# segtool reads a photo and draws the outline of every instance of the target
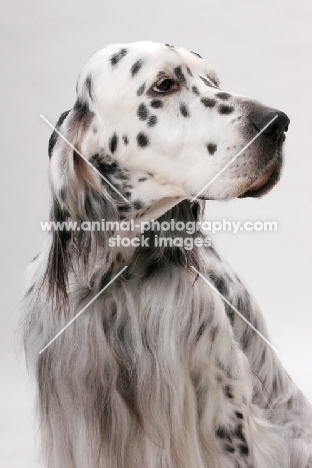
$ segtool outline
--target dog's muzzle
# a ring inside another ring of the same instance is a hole
[[[255,101],[244,101],[243,106],[246,117],[246,125],[245,130],[247,139],[250,140],[255,137],[257,137],[253,144],[257,148],[256,155],[257,161],[256,165],[262,168],[258,176],[245,192],[239,195],[239,198],[250,197],[258,197],[268,192],[278,181],[280,177],[282,162],[282,147],[290,121],[287,115],[283,112],[273,108],[267,107]],[[257,138],[260,131],[261,133]]]

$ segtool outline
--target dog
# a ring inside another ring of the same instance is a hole
[[[51,230],[41,253],[30,263],[24,303],[23,327],[26,356],[37,382],[42,446],[46,467],[58,468],[312,468],[312,411],[310,405],[283,368],[270,344],[263,316],[242,282],[206,240],[199,227],[192,235],[193,248],[169,243],[177,237],[185,241],[187,234],[174,226],[172,230],[156,229],[150,222],[200,223],[205,201],[262,196],[274,188],[281,174],[284,142],[289,120],[285,113],[221,89],[216,73],[199,54],[168,44],[138,42],[105,47],[92,55],[82,69],[77,82],[77,99],[72,109],[62,114],[49,141],[51,204],[51,223],[111,221],[112,226],[105,230]],[[125,233],[115,222],[135,221],[134,229]],[[155,241],[164,237],[168,243],[160,246]],[[120,245],[109,243],[119,235]],[[144,245],[132,242],[143,238]]]

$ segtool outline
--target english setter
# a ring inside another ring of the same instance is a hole
[[[274,351],[202,278],[206,278],[263,336],[268,337],[263,317],[241,281],[210,245],[204,244],[202,231],[196,230],[191,238],[203,240],[191,250],[175,245],[157,246],[154,242],[158,234],[167,238],[186,237],[186,233],[175,230],[157,232],[153,227],[143,233],[146,244],[135,247],[109,247],[109,241],[118,233],[113,227],[109,230],[52,231],[42,251],[29,267],[29,282],[25,298],[24,339],[28,360],[36,375],[43,446],[47,467],[53,468],[312,468],[312,413],[310,405],[283,368]],[[93,55],[82,68],[77,85],[77,100],[72,109],[62,114],[49,143],[52,221],[118,221],[122,220],[199,222],[202,215],[204,200],[228,200],[237,197],[258,197],[269,191],[279,179],[282,163],[282,147],[289,120],[284,113],[220,89],[217,74],[199,54],[167,44],[138,42],[106,47]],[[41,353],[46,344],[87,305],[83,313]],[[265,127],[264,131],[225,171],[219,172]],[[140,233],[135,231],[126,235],[140,238]],[[123,273],[109,283],[125,267]]]

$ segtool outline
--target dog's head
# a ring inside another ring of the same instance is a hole
[[[55,221],[78,220],[95,221],[133,217],[143,220],[159,217],[183,200],[190,214],[198,212],[199,201],[190,204],[185,200],[204,199],[226,200],[237,197],[252,196],[257,197],[267,192],[278,180],[282,163],[282,147],[289,120],[285,114],[243,97],[220,90],[218,78],[212,68],[198,54],[166,44],[156,44],[149,41],[122,45],[111,45],[95,53],[83,67],[77,83],[77,99],[73,109],[62,114],[49,142],[50,178],[53,197],[51,219]],[[80,232],[54,231],[46,273],[52,291],[65,291],[71,255],[69,251],[76,246],[76,262],[80,262],[82,268],[91,272],[90,263],[98,261],[98,248],[102,249],[100,258],[110,258],[112,253],[107,250],[109,232]]]
[[[282,163],[282,148],[289,121],[284,113],[243,97],[221,90],[216,73],[198,54],[173,46],[148,42],[140,42],[124,45],[111,45],[95,53],[84,66],[78,79],[76,103],[71,111],[62,115],[58,125],[59,132],[79,151],[74,151],[69,145],[54,133],[50,142],[52,190],[70,212],[83,196],[79,193],[87,186],[104,193],[121,205],[121,211],[131,213],[168,197],[214,199],[224,200],[239,197],[251,196],[256,197],[266,193],[278,180]],[[94,170],[83,160],[82,155],[99,171]]]

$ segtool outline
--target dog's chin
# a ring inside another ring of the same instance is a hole
[[[281,163],[273,161],[267,167],[259,176],[244,192],[240,194],[237,198],[246,198],[248,197],[257,198],[262,196],[269,192],[277,183],[279,181],[281,173]]]

